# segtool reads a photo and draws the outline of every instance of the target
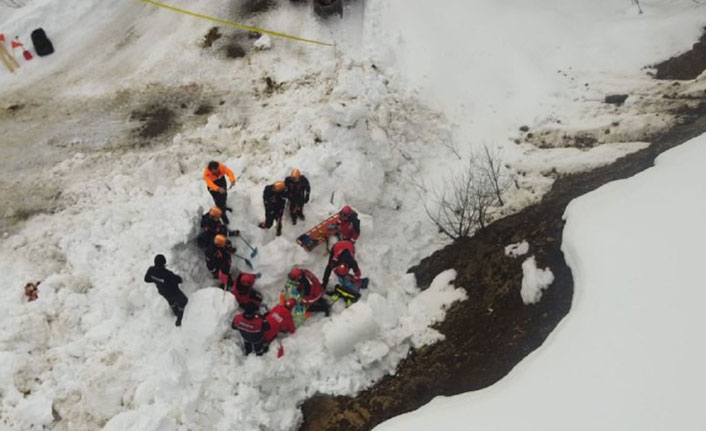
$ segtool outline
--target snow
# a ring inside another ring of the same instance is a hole
[[[37,26],[45,27],[57,53],[25,63],[17,74],[0,73],[2,108],[23,103],[32,117],[0,115],[3,132],[0,148],[3,217],[32,214],[2,227],[0,275],[0,401],[1,426],[20,429],[51,424],[53,408],[63,419],[50,425],[55,429],[160,430],[295,429],[302,417],[297,405],[315,393],[354,394],[392,372],[412,348],[438,341],[442,335],[429,327],[442,319],[449,304],[466,298],[463,290],[453,287],[454,271],[442,272],[424,292],[406,269],[445,243],[426,218],[419,191],[463,165],[452,148],[464,155],[483,141],[503,149],[509,165],[527,172],[523,182],[537,189],[531,194],[521,190],[508,199],[515,208],[529,203],[552,184],[542,171],[570,172],[604,164],[646,145],[637,141],[585,150],[566,149],[541,150],[511,143],[520,124],[578,126],[609,117],[600,101],[606,90],[640,87],[646,81],[639,68],[692,45],[703,23],[690,1],[644,1],[645,14],[638,16],[627,2],[541,0],[537,2],[451,1],[440,8],[432,2],[383,0],[350,3],[343,21],[321,22],[306,8],[283,3],[269,12],[245,18],[232,11],[231,2],[174,0],[170,5],[337,44],[335,50],[271,37],[240,43],[249,50],[246,58],[226,61],[218,49],[199,46],[212,24],[134,2],[34,0],[21,9],[0,9],[0,32],[26,37]],[[337,303],[331,318],[316,315],[295,333],[282,339],[285,356],[243,357],[239,336],[227,328],[234,309],[233,297],[215,288],[192,242],[198,217],[212,204],[200,178],[206,161],[219,159],[235,171],[238,183],[229,193],[234,225],[260,250],[253,263],[263,276],[257,283],[268,304],[274,304],[292,265],[322,272],[326,261],[323,251],[306,252],[293,242],[300,231],[286,221],[282,238],[254,227],[262,218],[261,188],[298,166],[313,184],[312,201],[306,209],[307,227],[349,203],[360,212],[363,233],[356,247],[361,269],[372,281],[362,300],[347,310]],[[182,327],[177,329],[165,300],[141,280],[155,253],[164,253],[170,268],[185,278],[183,288],[189,299]],[[132,112],[153,105],[178,106],[183,103],[189,109],[175,113],[181,126],[169,142],[135,140]],[[25,303],[20,290],[28,280],[42,280],[38,301]],[[204,100],[217,108],[205,119],[185,114]]]
[[[541,269],[537,268],[535,257],[531,256],[524,261],[522,265],[523,276],[520,293],[524,304],[534,304],[540,301],[543,290],[547,289],[554,280],[554,276],[549,268]]]
[[[526,240],[521,242],[511,244],[505,247],[505,254],[506,256],[515,258],[526,254],[529,250],[529,244]]]
[[[706,377],[703,366],[706,351],[699,341],[706,321],[702,308],[706,295],[702,287],[701,253],[706,234],[701,218],[706,204],[700,185],[705,180],[702,162],[706,156],[706,134],[659,156],[655,167],[626,180],[610,183],[572,202],[566,210],[563,249],[575,279],[575,292],[571,311],[539,349],[528,356],[499,383],[483,390],[448,398],[440,397],[413,413],[396,418],[376,427],[375,431],[422,430],[434,426],[452,430],[482,429],[593,430],[607,427],[611,429],[665,429],[698,430],[706,428],[700,400]]]

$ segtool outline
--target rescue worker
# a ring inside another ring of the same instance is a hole
[[[312,272],[306,269],[294,268],[289,272],[289,278],[297,284],[297,290],[301,293],[302,297],[301,303],[307,308],[307,311],[316,312],[324,312],[327,317],[330,313],[330,305],[324,296],[324,290],[320,281]]]
[[[296,299],[290,298],[284,301],[284,304],[279,304],[269,311],[265,317],[270,327],[264,334],[264,339],[266,343],[271,343],[277,336],[281,332],[295,333],[296,327],[291,311],[296,307]]]
[[[244,312],[237,315],[233,319],[231,327],[238,330],[243,339],[244,343],[245,354],[248,355],[254,351],[257,356],[261,356],[267,351],[268,347],[264,340],[264,335],[266,331],[270,330],[270,325],[261,315],[257,313],[257,308],[253,303],[248,303],[244,308]]]
[[[350,269],[347,264],[342,263],[335,268],[333,272],[337,275],[338,283],[334,289],[333,300],[336,301],[341,297],[345,298],[347,307],[356,302],[361,297],[360,290],[362,289],[366,289],[368,285],[368,278],[361,278],[350,273]]]
[[[335,225],[336,227],[336,234],[340,240],[348,240],[354,242],[357,240],[360,234],[360,223],[357,212],[354,211],[351,207],[346,205],[339,212],[340,216]]]
[[[265,221],[261,222],[258,226],[263,229],[268,229],[272,226],[273,222],[276,222],[277,226],[276,236],[280,236],[282,227],[282,218],[286,202],[285,185],[284,181],[276,181],[274,184],[268,185],[264,188],[263,196],[263,200],[265,208]]]
[[[233,236],[237,236],[240,232],[237,230],[228,230],[226,226],[221,223],[222,211],[220,208],[213,206],[207,213],[203,214],[200,223],[201,231],[197,239],[198,246],[205,251],[213,241],[214,237],[218,234]]]
[[[303,209],[304,205],[309,202],[310,192],[310,187],[308,179],[305,176],[301,174],[300,170],[295,168],[291,171],[291,175],[285,178],[285,185],[287,197],[289,203],[290,215],[292,220],[292,224],[296,225],[298,219],[305,220]]]
[[[248,304],[254,304],[259,309],[263,300],[263,295],[253,287],[257,278],[255,274],[242,272],[234,279],[230,277],[226,286],[230,286],[229,289],[235,297],[240,307],[244,308]]]
[[[155,283],[158,291],[167,301],[173,312],[177,318],[175,325],[180,327],[185,307],[188,302],[188,298],[184,294],[179,288],[179,284],[182,283],[182,278],[166,268],[166,258],[161,254],[157,254],[154,259],[154,266],[150,267],[145,274],[144,281],[148,283]]]
[[[231,254],[235,253],[236,249],[224,234],[217,234],[214,238],[212,243],[206,251],[206,261],[207,267],[212,274],[214,278],[218,278],[220,272],[229,276],[231,265]]]
[[[227,207],[227,189],[232,188],[235,184],[235,177],[232,171],[225,165],[216,161],[210,161],[207,167],[204,171],[203,176],[209,192],[212,196],[214,200],[215,205],[222,210],[222,217],[224,224],[230,224],[225,211],[232,211],[232,208]],[[230,186],[227,186],[225,176],[229,176]]]
[[[352,241],[344,240],[336,243],[331,250],[328,263],[325,270],[322,283],[322,288],[327,291],[328,282],[331,272],[335,267],[341,264],[345,264],[354,271],[356,277],[360,277],[361,273],[355,258],[355,247]]]

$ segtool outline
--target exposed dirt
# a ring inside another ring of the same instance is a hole
[[[224,46],[225,53],[227,58],[235,59],[245,57],[246,53],[245,49],[236,41],[232,41]]]
[[[202,43],[202,47],[205,48],[210,48],[213,44],[216,41],[222,37],[222,35],[219,31],[218,27],[212,27],[204,37],[204,39]]]
[[[142,124],[137,132],[141,138],[154,138],[166,133],[169,129],[175,125],[175,113],[170,109],[163,106],[155,105],[140,111],[134,111],[131,115],[131,120],[139,120]]]
[[[691,50],[669,59],[656,65],[656,79],[681,80],[689,80],[697,78],[706,68],[706,27],[704,33],[698,42],[694,44]]]
[[[462,239],[435,253],[410,270],[416,275],[419,285],[425,287],[443,270],[453,267],[459,273],[455,284],[467,290],[469,300],[451,306],[444,321],[436,327],[446,336],[445,340],[413,352],[400,365],[395,375],[386,377],[372,388],[354,397],[316,396],[303,404],[304,422],[301,429],[308,431],[330,431],[368,430],[386,419],[416,409],[438,395],[451,395],[487,387],[506,375],[522,358],[542,344],[548,335],[570,310],[573,293],[573,280],[560,249],[563,227],[562,215],[567,204],[573,199],[615,180],[629,177],[652,166],[657,155],[694,137],[706,132],[706,103],[695,106],[683,105],[678,124],[655,136],[649,147],[622,158],[610,165],[587,172],[559,177],[540,203],[493,223],[472,238]],[[539,267],[550,267],[556,278],[538,304],[527,306],[522,303],[520,295],[522,258],[514,259],[504,256],[504,246],[525,239],[532,245],[529,253],[535,255]]]

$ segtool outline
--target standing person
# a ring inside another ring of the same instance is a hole
[[[222,210],[222,218],[224,223],[228,225],[229,221],[225,211],[232,211],[232,208],[227,207],[227,189],[233,187],[235,183],[235,177],[232,171],[225,165],[216,161],[210,161],[206,169],[204,170],[203,177],[206,183],[208,191],[213,197],[215,205]],[[227,186],[225,176],[228,176],[231,184]]]
[[[265,210],[265,221],[261,222],[258,226],[263,229],[268,229],[272,226],[273,222],[276,222],[277,226],[276,236],[281,236],[282,218],[286,202],[285,187],[285,183],[282,181],[276,181],[274,184],[268,185],[264,188],[263,194],[263,198]]]
[[[238,330],[244,341],[245,354],[248,355],[254,351],[257,356],[261,356],[267,351],[268,347],[265,343],[264,336],[265,332],[270,330],[270,325],[261,315],[257,313],[257,307],[253,304],[247,304],[244,308],[244,312],[235,316],[232,323],[231,327]]]
[[[224,273],[227,277],[230,273],[231,263],[231,254],[236,252],[235,248],[224,234],[217,234],[214,238],[212,243],[206,251],[206,261],[207,267],[212,274],[214,278],[219,278],[219,273]]]
[[[305,220],[303,209],[304,205],[309,202],[310,192],[310,187],[308,179],[303,175],[301,174],[300,170],[295,168],[291,171],[291,175],[285,178],[285,185],[287,197],[289,203],[290,215],[292,220],[292,224],[296,225],[298,218]]]
[[[312,272],[306,269],[298,268],[293,268],[289,274],[289,279],[297,283],[297,289],[302,295],[302,304],[306,307],[307,311],[316,312],[324,312],[327,317],[330,313],[330,305],[324,297],[324,290],[320,281]]]
[[[150,267],[145,274],[144,281],[148,283],[155,283],[158,291],[168,302],[173,312],[177,317],[175,325],[181,326],[184,309],[188,302],[188,298],[184,294],[179,288],[179,284],[182,283],[182,278],[166,268],[166,258],[161,254],[157,254],[154,259],[154,266]]]
[[[295,333],[296,327],[291,310],[295,308],[296,304],[296,299],[290,298],[284,301],[284,304],[279,304],[269,311],[265,317],[271,328],[265,332],[264,339],[266,343],[270,343],[275,339],[279,332],[284,332]]]
[[[360,223],[357,212],[354,211],[350,206],[346,205],[339,211],[340,217],[336,223],[336,234],[340,240],[348,240],[354,242],[357,240],[360,234]]]
[[[344,240],[338,242],[332,247],[328,263],[325,270],[322,283],[322,288],[326,291],[331,272],[334,268],[341,264],[345,264],[354,271],[356,277],[360,277],[361,273],[355,258],[355,247],[352,241]]]

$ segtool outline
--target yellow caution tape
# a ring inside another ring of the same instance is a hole
[[[278,37],[304,42],[327,46],[334,46],[334,44],[308,39],[302,38],[295,36],[254,27],[223,20],[208,16],[192,12],[160,3],[149,0],[134,0],[136,1],[148,4],[170,10],[176,12],[207,20],[229,26],[246,30],[267,34]]]

